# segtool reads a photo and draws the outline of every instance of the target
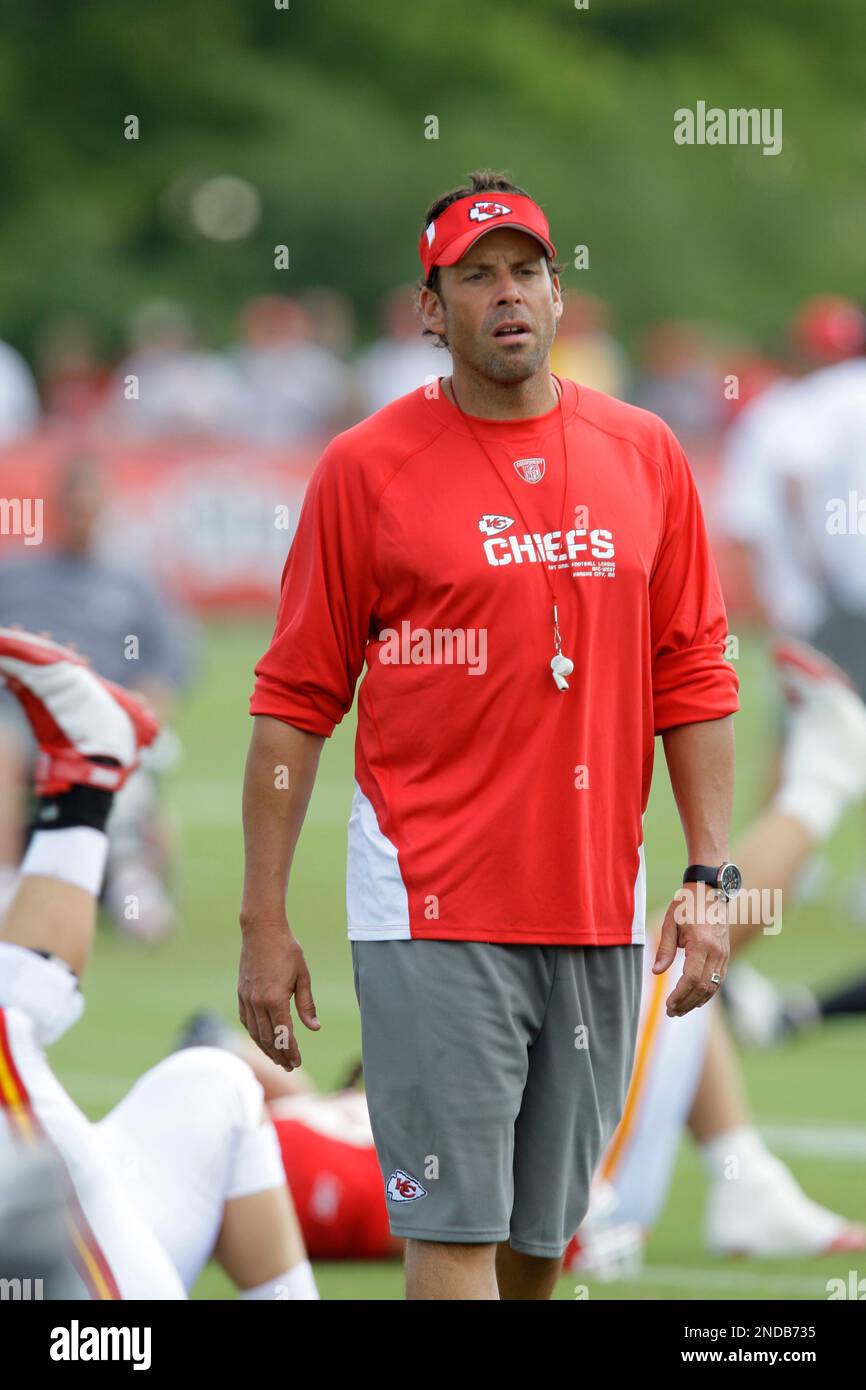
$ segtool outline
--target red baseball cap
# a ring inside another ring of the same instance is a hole
[[[838,362],[863,351],[866,340],[866,317],[860,307],[854,300],[838,295],[817,295],[806,300],[797,311],[790,325],[790,332],[797,350],[809,359],[819,362]]]
[[[528,196],[503,193],[491,197],[473,193],[457,200],[446,208],[435,220],[428,224],[419,241],[419,255],[427,278],[434,266],[455,265],[475,242],[488,232],[505,226],[526,232],[539,240],[548,258],[555,258],[557,252],[550,239],[548,222],[540,207]]]

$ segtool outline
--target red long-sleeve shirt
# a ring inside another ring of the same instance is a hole
[[[718,718],[737,710],[737,676],[724,657],[726,613],[693,478],[678,441],[660,418],[565,380],[561,405],[568,439],[569,474],[562,532],[564,468],[560,408],[525,421],[466,420],[437,388],[419,388],[334,439],[311,479],[283,577],[279,614],[271,645],[257,666],[251,713],[271,715],[307,731],[328,735],[350,707],[362,667],[347,881],[350,938],[421,937],[518,943],[609,944],[644,941],[645,895],[642,826],[653,766],[654,735],[675,725]],[[544,568],[556,587],[563,652],[575,663],[567,691],[557,691],[550,669],[553,646],[552,599]]]

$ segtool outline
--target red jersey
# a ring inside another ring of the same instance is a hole
[[[296,1208],[308,1255],[313,1259],[376,1259],[392,1257],[400,1248],[390,1234],[382,1175],[375,1152],[365,1096],[354,1092],[335,1096],[301,1095],[278,1100],[268,1105],[281,1148],[286,1178]]]
[[[349,827],[347,897],[350,938],[372,940],[407,937],[573,945],[643,943],[646,893],[641,823],[651,785],[655,734],[676,725],[722,717],[737,710],[737,676],[724,657],[726,614],[694,480],[676,438],[659,417],[564,380],[561,406],[537,418],[503,421],[464,417],[437,387],[421,387],[332,440],[311,479],[283,576],[278,620],[270,648],[258,664],[251,710],[327,736],[351,706],[356,683],[366,661],[359,697],[355,792]],[[575,663],[565,691],[553,683],[553,585],[556,590],[563,653]],[[568,438],[568,488],[564,494],[563,424]]]

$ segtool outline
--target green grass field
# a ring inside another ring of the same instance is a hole
[[[134,1078],[168,1051],[180,1022],[192,1009],[204,1006],[236,1019],[237,914],[242,858],[239,818],[240,780],[251,725],[246,711],[253,664],[268,642],[269,623],[210,626],[203,648],[201,676],[178,721],[186,752],[167,789],[179,834],[178,892],[183,928],[166,944],[151,951],[102,928],[86,987],[88,1008],[83,1020],[51,1057],[63,1082],[89,1115],[97,1118],[117,1101]],[[817,1135],[820,1158],[778,1148],[812,1197],[854,1217],[866,1217],[866,1090],[863,1085],[864,1029],[856,1023],[828,1029],[788,1049],[743,1057],[749,1095],[759,1125],[805,1126]],[[351,796],[353,717],[328,743],[300,846],[290,893],[290,913],[310,965],[322,1031],[301,1038],[305,1064],[318,1084],[331,1087],[359,1048],[359,1031],[344,913],[345,829]],[[824,1298],[827,1278],[847,1275],[852,1257],[796,1262],[729,1263],[711,1258],[701,1247],[700,1225],[705,1187],[703,1172],[688,1141],[684,1141],[667,1209],[650,1243],[645,1270],[635,1283],[590,1286],[593,1298],[635,1299]],[[832,842],[833,900],[787,913],[781,934],[760,940],[751,954],[752,963],[778,980],[822,981],[866,962],[866,928],[853,922],[842,907],[844,887],[863,862],[864,828],[860,816],[850,816]],[[734,828],[741,828],[761,805],[773,739],[775,695],[761,640],[744,635],[739,660],[742,712],[737,718],[738,770]],[[646,822],[650,903],[654,909],[669,899],[682,873],[683,842],[659,742],[654,789]],[[323,1297],[341,1299],[401,1298],[401,1271],[397,1264],[318,1265],[317,1276]],[[230,1298],[233,1290],[213,1265],[201,1276],[196,1297]],[[574,1276],[562,1277],[557,1296],[574,1298]]]

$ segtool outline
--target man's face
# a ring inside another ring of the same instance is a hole
[[[103,509],[103,487],[99,472],[86,465],[73,465],[61,480],[57,493],[58,535],[60,544],[65,551],[78,555],[85,555],[90,552],[97,535],[98,526]]]
[[[439,268],[441,294],[422,290],[420,306],[425,327],[446,337],[451,355],[487,378],[504,383],[520,383],[538,372],[546,363],[562,308],[558,280],[550,277],[540,243],[532,236],[508,227],[490,232],[479,239],[456,265]]]

